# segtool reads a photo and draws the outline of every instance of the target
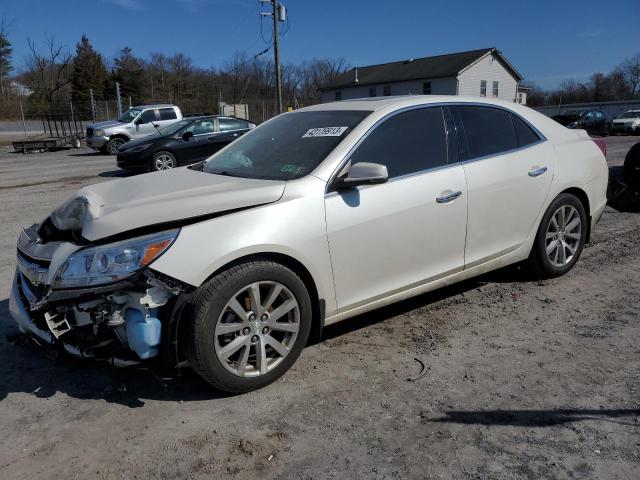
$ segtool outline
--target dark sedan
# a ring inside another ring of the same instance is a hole
[[[156,171],[165,170],[202,161],[254,127],[253,123],[238,118],[218,116],[203,116],[184,119],[164,128],[159,128],[156,134],[126,143],[119,148],[117,158],[117,164],[119,168],[129,171]]]
[[[569,110],[554,116],[552,118],[567,128],[580,129],[585,129],[588,133],[605,136],[610,134],[612,126],[610,121],[607,118],[604,113],[598,110]]]

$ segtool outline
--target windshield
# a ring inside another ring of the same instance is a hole
[[[616,118],[618,119],[627,119],[640,118],[640,111],[628,111],[621,114]]]
[[[303,177],[316,168],[337,145],[371,112],[367,111],[313,111],[311,112],[297,112],[281,115],[249,132],[234,142],[227,148],[209,159],[203,166],[203,172],[250,178],[277,180],[289,180]]]
[[[164,127],[158,129],[158,131],[161,136],[169,136],[174,135],[181,129],[193,121],[186,120],[181,120]]]
[[[134,108],[130,108],[122,114],[119,118],[118,121],[122,123],[131,123],[142,111],[142,110]]]

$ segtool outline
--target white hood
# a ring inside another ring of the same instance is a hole
[[[75,193],[67,202],[79,196],[86,205],[82,227],[82,236],[89,241],[93,241],[142,227],[184,220],[274,202],[281,198],[286,182],[279,181],[248,179],[204,173],[186,168],[178,168],[170,171],[151,173],[102,183],[86,187]]]

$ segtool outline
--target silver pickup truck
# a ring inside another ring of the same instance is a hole
[[[104,153],[117,154],[118,149],[125,143],[133,139],[140,138],[155,133],[157,129],[183,119],[183,115],[179,107],[168,104],[148,105],[131,107],[116,120],[112,120],[93,123],[87,127],[86,138],[87,146]]]

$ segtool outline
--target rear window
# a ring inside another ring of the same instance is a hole
[[[248,129],[248,123],[244,121],[236,119],[230,119],[220,118],[219,121],[219,127],[221,132],[236,130]]]
[[[469,159],[477,158],[497,154],[518,148],[518,141],[511,114],[509,111],[496,108],[475,106],[456,106],[452,108],[457,118],[463,125],[466,136]]]
[[[161,108],[163,109],[159,109],[160,116],[160,120],[168,120],[177,119],[176,111],[172,108]]]
[[[537,133],[528,125],[520,118],[516,115],[513,115],[513,120],[518,140],[518,145],[521,147],[527,146],[535,143],[539,141],[540,139]]]

